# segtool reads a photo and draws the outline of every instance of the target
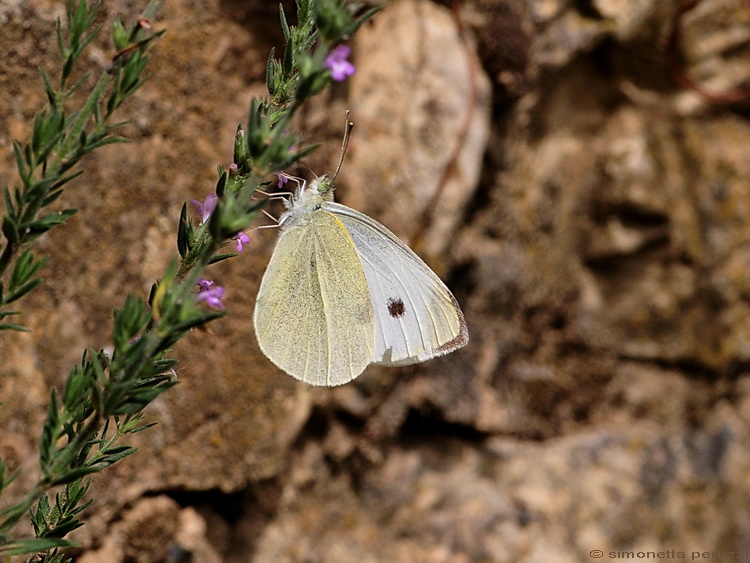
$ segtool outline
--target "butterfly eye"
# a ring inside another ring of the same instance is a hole
[[[404,302],[399,298],[388,298],[387,303],[388,311],[391,317],[396,318],[400,318],[404,316],[406,311]]]

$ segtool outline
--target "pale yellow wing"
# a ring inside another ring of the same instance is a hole
[[[333,386],[349,382],[360,374],[372,360],[375,337],[375,322],[365,274],[353,242],[344,226],[332,213],[319,209],[304,220],[282,232],[262,281],[256,302],[254,316],[255,330],[260,348],[273,363],[292,376],[313,385]]]

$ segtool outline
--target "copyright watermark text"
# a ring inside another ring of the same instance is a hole
[[[655,561],[666,560],[699,561],[705,561],[709,560],[718,561],[750,561],[750,552],[732,551],[700,551],[696,550],[690,551],[671,550],[655,551],[628,551],[624,550],[612,551],[607,551],[594,549],[589,552],[591,559],[605,559]]]

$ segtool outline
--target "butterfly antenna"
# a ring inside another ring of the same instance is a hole
[[[342,145],[339,161],[334,173],[330,179],[331,183],[337,176],[342,166],[348,146],[350,137],[350,134],[354,124],[349,118],[350,112],[351,111],[347,110],[345,120],[345,128]]]
[[[302,161],[299,161],[300,164],[305,167],[310,174],[312,174],[313,177],[317,178],[317,176],[315,173],[306,162]]]

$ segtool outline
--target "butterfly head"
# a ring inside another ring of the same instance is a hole
[[[308,189],[312,194],[320,196],[325,200],[333,200],[333,192],[334,188],[332,180],[327,175],[323,175],[315,178],[311,181]]]

